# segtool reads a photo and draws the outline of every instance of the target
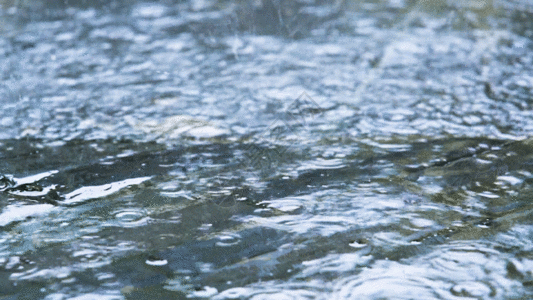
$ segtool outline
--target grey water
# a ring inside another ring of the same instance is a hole
[[[0,299],[416,299],[529,299],[533,297],[533,7],[527,0],[424,1],[420,0],[220,0],[100,1],[0,0]]]

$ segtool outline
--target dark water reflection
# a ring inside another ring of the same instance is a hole
[[[121,1],[105,2],[3,1],[0,18],[0,298],[13,299],[528,299],[533,296],[532,215],[533,129],[532,102],[533,79],[532,6],[526,1],[213,1]]]

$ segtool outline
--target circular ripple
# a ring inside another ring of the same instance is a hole
[[[217,246],[224,247],[228,247],[236,245],[241,242],[241,237],[239,234],[233,233],[225,233],[217,237],[218,241],[216,243]]]
[[[132,208],[128,209],[124,209],[114,212],[115,219],[121,227],[136,227],[146,225],[150,221],[150,217],[148,217],[146,211],[139,209],[135,209]]]
[[[425,278],[426,273],[426,269],[401,264],[396,262],[388,261],[382,261],[377,263],[371,269],[367,269],[358,275],[345,278],[336,284],[334,299],[439,299],[436,289],[438,291],[437,283]]]

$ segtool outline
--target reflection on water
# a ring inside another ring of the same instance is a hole
[[[532,127],[533,56],[531,4],[523,0],[465,1],[328,1],[110,1],[0,1],[0,271],[0,298],[17,299],[526,299],[533,297],[532,212],[533,141],[530,135]]]

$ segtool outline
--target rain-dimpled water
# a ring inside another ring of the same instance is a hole
[[[141,299],[527,299],[533,298],[533,6],[529,0],[300,0],[216,0],[104,1],[0,0],[0,299],[92,300]]]

